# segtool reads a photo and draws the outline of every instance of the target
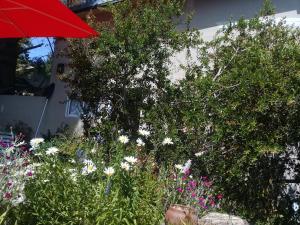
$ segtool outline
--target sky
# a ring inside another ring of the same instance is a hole
[[[29,51],[29,56],[30,58],[41,57],[47,57],[48,54],[51,53],[51,49],[48,41],[47,38],[31,38],[33,45],[37,45],[42,43],[44,45],[38,48],[33,49]],[[53,38],[49,38],[50,42],[53,48]]]

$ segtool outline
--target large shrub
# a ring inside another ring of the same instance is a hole
[[[287,165],[295,167],[287,150],[287,146],[297,146],[300,139],[300,103],[300,39],[299,30],[289,28],[281,21],[278,25],[271,19],[260,19],[256,18],[248,21],[242,19],[237,23],[226,26],[216,39],[201,46],[197,46],[200,52],[199,63],[188,68],[186,78],[181,84],[178,97],[173,104],[177,111],[175,115],[180,116],[181,127],[185,126],[185,132],[179,136],[189,155],[198,152],[201,157],[197,158],[199,170],[211,175],[217,180],[227,199],[228,209],[244,214],[253,221],[267,221],[272,218],[272,224],[297,224],[291,209],[291,200],[288,195],[283,195],[285,180],[284,172]],[[294,147],[293,157],[299,157],[299,149]]]

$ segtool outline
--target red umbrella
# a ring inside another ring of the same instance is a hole
[[[35,37],[58,37],[81,38],[97,36],[98,34],[62,3],[58,0],[0,0],[0,38],[12,38]]]

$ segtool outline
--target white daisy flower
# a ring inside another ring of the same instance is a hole
[[[124,157],[124,160],[131,164],[135,164],[137,162],[137,158],[136,158],[132,156],[127,156],[129,157]]]
[[[147,137],[150,136],[150,131],[142,129],[139,129],[138,133],[143,136]]]
[[[201,152],[195,153],[195,156],[198,157],[202,156],[205,152],[203,151]]]
[[[163,140],[162,144],[165,145],[173,145],[174,144],[171,138],[167,137]]]
[[[35,138],[30,140],[30,144],[34,150],[35,149],[38,148],[40,144],[44,142],[44,139],[42,138]]]
[[[54,155],[58,153],[59,151],[59,149],[55,147],[51,147],[47,149],[46,154],[47,155]]]
[[[119,135],[118,141],[119,141],[124,144],[127,144],[129,142],[129,138],[125,135],[121,135],[120,137]]]
[[[121,168],[127,171],[129,171],[131,168],[129,163],[127,162],[121,162]]]
[[[84,163],[85,165],[82,170],[82,175],[87,175],[95,171],[96,171],[97,168],[94,163],[90,160],[84,160]]]
[[[115,171],[113,167],[108,167],[104,169],[104,173],[108,176],[110,177],[111,176],[115,173]]]
[[[181,170],[183,169],[183,165],[180,164],[176,164],[175,167],[176,169]]]
[[[141,147],[146,145],[145,144],[141,138],[139,138],[136,140],[137,146]]]

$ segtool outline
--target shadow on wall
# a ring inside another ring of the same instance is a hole
[[[256,15],[260,10],[263,4],[263,0],[187,0],[186,7],[186,12],[194,12],[193,20],[191,26],[194,28],[202,29],[215,26],[222,25],[227,22],[230,18],[236,20],[241,17],[250,18]],[[290,12],[292,16],[292,14],[297,14],[300,18],[300,0],[273,0],[273,3],[276,9],[276,13],[283,13]]]

